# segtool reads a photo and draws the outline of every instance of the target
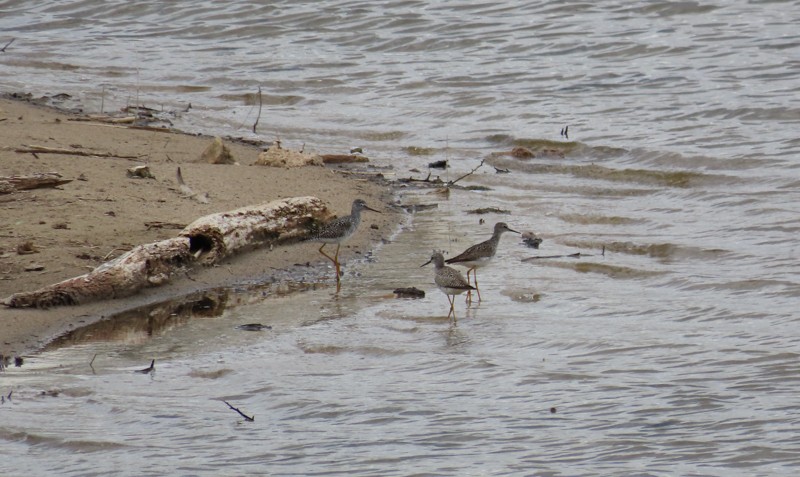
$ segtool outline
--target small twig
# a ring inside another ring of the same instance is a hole
[[[498,173],[508,173],[512,172],[510,170],[506,168],[507,169],[501,169],[494,166],[493,166],[497,174]]]
[[[262,109],[262,97],[261,88],[259,85],[258,92],[258,97],[259,103],[258,114],[255,122],[252,129],[253,133],[256,134],[256,129],[259,122]]]
[[[481,160],[480,164],[474,168],[469,172],[454,180],[447,183],[448,187],[453,185],[457,182],[471,175],[484,165],[485,159],[484,159],[482,160]]]
[[[531,261],[533,260],[540,259],[563,258],[579,258],[593,256],[592,254],[583,254],[577,251],[577,253],[565,255],[560,255],[538,256],[530,257],[520,260],[523,262]]]
[[[138,373],[144,374],[148,374],[154,371],[155,370],[154,365],[154,361],[156,360],[152,359],[149,367],[139,370],[135,371]]]
[[[92,359],[89,364],[89,365],[92,370],[94,374],[95,372],[95,370],[93,366],[93,363],[97,355],[97,353],[95,353]]]
[[[227,401],[223,400],[222,402],[226,404],[229,408],[235,411],[240,415],[245,418],[246,421],[253,422],[254,420],[254,416],[248,416],[242,412],[242,411],[228,403]]]
[[[13,38],[8,42],[7,42],[5,46],[1,49],[0,48],[0,52],[5,52],[8,46],[10,46],[15,40],[15,38]]]

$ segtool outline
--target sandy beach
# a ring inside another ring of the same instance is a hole
[[[392,201],[387,185],[335,171],[349,166],[284,168],[253,165],[261,149],[243,142],[225,141],[237,165],[223,165],[197,161],[214,138],[210,137],[77,120],[73,114],[19,100],[0,98],[0,177],[54,172],[70,182],[57,187],[46,187],[0,194],[0,300],[86,273],[136,246],[175,236],[182,227],[202,216],[288,197],[314,196],[323,200],[335,215],[347,214],[354,199],[360,197],[384,214],[366,213],[358,233],[342,247],[341,257],[345,263],[391,233],[398,218],[387,206]],[[62,333],[109,315],[169,297],[261,277],[268,277],[276,271],[304,267],[320,274],[327,261],[317,253],[318,243],[300,243],[268,250],[257,250],[229,258],[223,266],[194,269],[191,278],[174,277],[166,286],[147,289],[131,297],[44,310],[0,307],[0,354],[8,356],[34,352]],[[80,150],[90,155],[17,152],[27,146]],[[178,166],[187,185],[196,193],[209,195],[206,202],[182,194],[176,176]],[[137,165],[147,165],[154,178],[129,177],[127,170]],[[334,284],[333,278],[324,267],[325,276]]]

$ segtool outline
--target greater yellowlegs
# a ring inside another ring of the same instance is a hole
[[[475,289],[478,295],[479,302],[481,299],[477,278],[477,268],[484,266],[493,258],[496,253],[498,245],[501,235],[505,232],[509,232],[520,233],[510,228],[503,222],[499,222],[495,224],[493,234],[491,238],[485,241],[470,247],[460,254],[447,260],[446,263],[468,267],[467,276],[467,284],[471,283],[469,277],[471,271],[473,273],[475,284]],[[467,299],[471,300],[471,291],[467,294]]]
[[[363,199],[357,199],[353,202],[350,215],[337,218],[323,225],[319,230],[317,234],[312,237],[312,241],[322,242],[319,252],[334,263],[336,273],[337,285],[340,280],[340,263],[338,260],[338,256],[341,244],[346,240],[355,232],[359,225],[361,220],[361,210],[368,210],[380,213],[380,212],[368,206]],[[337,247],[334,257],[330,256],[323,251],[325,245],[335,243]]]
[[[422,265],[423,266],[433,263],[435,267],[435,276],[434,280],[437,286],[447,297],[450,306],[448,318],[452,315],[454,322],[456,319],[454,306],[455,296],[460,294],[466,291],[470,291],[474,289],[464,278],[461,273],[451,267],[446,266],[444,260],[443,255],[439,252],[434,252],[429,261]]]

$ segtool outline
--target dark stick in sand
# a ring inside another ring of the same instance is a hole
[[[228,402],[224,400],[221,402],[223,402],[231,409],[235,411],[247,420],[247,421],[252,422],[254,421],[254,416],[248,416],[242,412],[242,411],[228,403]]]
[[[261,88],[259,85],[258,92],[258,96],[259,104],[258,115],[252,129],[254,134],[256,134],[256,128],[259,122],[262,109],[262,97]]]

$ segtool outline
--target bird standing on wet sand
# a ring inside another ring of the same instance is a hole
[[[434,280],[437,286],[447,297],[450,306],[448,318],[452,315],[454,322],[456,319],[454,306],[455,296],[460,294],[466,291],[470,291],[474,289],[463,277],[460,272],[451,267],[445,266],[443,255],[439,252],[434,252],[429,261],[422,265],[423,266],[433,263],[435,267],[435,276]]]
[[[510,228],[503,222],[499,222],[495,224],[493,234],[491,238],[485,241],[470,247],[460,254],[447,260],[446,263],[468,267],[467,276],[467,284],[471,283],[469,278],[470,272],[473,272],[475,284],[475,289],[478,295],[478,300],[481,301],[480,293],[477,280],[477,268],[484,266],[493,258],[496,253],[498,245],[501,235],[505,232],[509,232],[520,233]],[[471,302],[471,290],[467,296],[467,300]]]
[[[340,264],[338,257],[341,243],[348,239],[356,230],[360,224],[361,218],[360,214],[362,210],[368,210],[379,213],[380,212],[368,206],[363,199],[357,199],[353,202],[350,215],[337,218],[332,220],[321,227],[317,234],[310,239],[317,242],[322,242],[319,252],[334,263],[336,274],[337,286],[340,281]],[[330,256],[323,251],[325,245],[335,243],[337,247],[334,257]]]

